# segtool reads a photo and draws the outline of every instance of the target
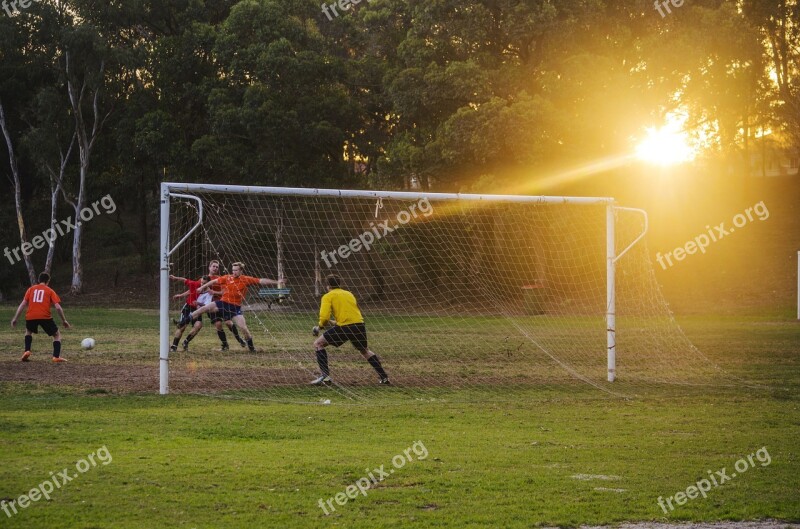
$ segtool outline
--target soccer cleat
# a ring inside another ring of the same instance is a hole
[[[327,385],[332,383],[330,376],[326,375],[321,375],[321,376],[314,380],[309,384],[319,386],[322,385]]]
[[[251,347],[250,349],[249,347],[249,350],[251,353],[255,353],[256,352],[256,348],[255,347]]]
[[[25,351],[22,356],[20,360],[23,362],[28,362],[31,355],[31,351]]]
[[[52,360],[53,363],[62,363],[67,362],[66,359],[59,357],[53,357]]]
[[[170,347],[170,351],[172,352],[176,352],[177,350],[177,346],[174,346],[174,345]]]
[[[388,377],[384,377],[379,380],[379,384],[382,385],[391,385],[391,384]]]
[[[188,351],[189,347],[189,343],[187,340],[184,340],[183,344],[182,342],[182,349],[184,352]]]
[[[241,347],[246,347],[247,345],[245,341],[246,340],[240,339],[242,338],[237,338],[238,342]]]
[[[228,351],[229,349],[229,347],[227,343],[223,344],[222,343],[221,350],[223,352]]]

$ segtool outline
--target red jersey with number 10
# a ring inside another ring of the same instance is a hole
[[[40,283],[29,288],[26,293],[24,298],[28,303],[28,308],[26,314],[26,320],[45,320],[52,319],[52,315],[50,309],[51,305],[61,302],[59,296],[50,288],[46,284]]]

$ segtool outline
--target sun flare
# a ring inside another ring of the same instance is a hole
[[[670,115],[667,120],[667,124],[659,128],[651,127],[646,129],[646,137],[637,145],[636,154],[639,159],[649,163],[663,166],[676,165],[688,162],[694,159],[697,151],[690,145],[689,135],[683,130],[683,120]]]

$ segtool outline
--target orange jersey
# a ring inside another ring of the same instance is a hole
[[[52,319],[51,309],[51,305],[62,302],[59,297],[51,288],[44,284],[38,284],[29,288],[26,293],[24,298],[28,303],[28,307],[26,315],[26,320],[45,320]]]
[[[220,301],[234,305],[241,306],[243,302],[248,286],[260,284],[260,280],[254,277],[241,275],[237,278],[232,275],[226,275],[219,278],[219,285],[224,286],[225,289]]]

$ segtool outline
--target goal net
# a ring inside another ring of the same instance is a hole
[[[162,392],[200,393],[303,401],[397,399],[488,399],[551,391],[632,394],[644,387],[665,384],[712,384],[720,370],[691,345],[673,320],[659,290],[644,243],[636,241],[646,229],[646,218],[640,212],[615,207],[611,198],[515,197],[311,190],[179,184],[163,184],[162,211],[162,311],[161,358]],[[184,351],[183,341],[191,330],[187,327],[175,352],[168,351],[183,301],[172,299],[187,287],[165,278],[167,273],[194,279],[206,274],[211,260],[220,261],[220,274],[230,274],[233,261],[245,263],[244,275],[287,281],[285,287],[251,285],[241,308],[256,351],[240,346],[228,327],[222,323],[229,349],[225,351],[210,318],[203,316],[202,327]],[[321,296],[327,292],[327,275],[339,275],[343,288],[353,293],[365,319],[369,348],[379,356],[392,384],[379,387],[376,371],[350,343],[327,349],[332,384],[319,388],[308,384],[320,375],[311,330],[318,320]]]

